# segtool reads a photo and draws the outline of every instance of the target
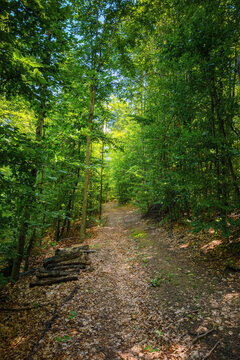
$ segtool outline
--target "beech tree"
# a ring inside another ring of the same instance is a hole
[[[0,115],[1,119],[0,140],[1,251],[5,254],[1,259],[4,275],[17,281],[23,259],[27,270],[32,249],[36,243],[40,246],[42,239],[51,230],[54,243],[69,235],[75,223],[81,227],[80,238],[84,239],[88,219],[101,218],[102,205],[107,193],[122,203],[132,201],[145,212],[152,213],[162,221],[189,220],[196,231],[212,227],[227,238],[237,232],[240,194],[239,152],[239,110],[240,52],[239,1],[221,0],[192,2],[181,0],[149,1],[113,0],[69,1],[62,0],[40,1],[3,0],[0,19]],[[103,131],[104,123],[108,131]]]
[[[85,82],[84,86],[88,97],[89,106],[87,116],[87,126],[88,130],[86,148],[85,173],[80,237],[82,240],[85,236],[86,222],[90,170],[91,158],[91,148],[92,132],[95,109],[96,105],[106,100],[111,92],[114,75],[113,73],[117,54],[114,54],[114,44],[119,27],[121,19],[127,10],[128,1],[121,0],[105,1],[94,0],[90,2],[86,1],[73,1],[75,14],[73,24],[74,33],[78,43],[76,47],[75,56],[77,67],[80,71],[79,75],[84,78]]]
[[[19,1],[6,2],[3,9],[2,22],[2,30],[3,38],[1,50],[3,56],[3,60],[1,78],[1,89],[4,96],[13,96],[12,90],[22,95],[29,100],[29,104],[34,110],[37,118],[36,133],[36,141],[40,142],[43,132],[44,119],[48,110],[53,87],[57,79],[54,75],[58,61],[61,56],[60,52],[67,38],[64,34],[64,30],[61,28],[68,16],[68,10],[67,6],[63,1],[55,1],[40,3],[36,1],[30,4]],[[31,169],[30,180],[31,185],[28,192],[26,192],[21,200],[21,206],[22,212],[19,216],[19,224],[16,233],[16,253],[12,269],[12,276],[13,280],[17,280],[19,275],[19,271],[24,252],[25,241],[32,210],[35,202],[35,185],[39,168],[36,161],[36,166]],[[3,121],[8,123],[9,119],[4,116]]]
[[[142,142],[143,151],[135,164],[135,174],[142,174],[141,186],[134,179],[134,184],[130,181],[125,182],[130,198],[136,200],[145,211],[155,208],[159,217],[172,221],[184,216],[188,217],[196,230],[212,227],[227,237],[231,234],[229,224],[237,226],[237,221],[231,216],[239,207],[239,144],[237,139],[239,135],[239,93],[238,89],[239,77],[239,4],[234,1],[202,1],[190,4],[183,1],[144,1],[139,3],[137,15],[130,19],[125,28],[125,37],[128,41],[128,50],[134,60],[136,76],[129,80],[131,87],[130,94],[135,111],[134,116],[141,130],[135,140],[137,150]],[[116,165],[119,170],[126,166],[126,170],[129,174],[131,162],[127,151],[123,164]],[[139,36],[137,42],[134,36],[140,27],[144,36]],[[130,158],[134,160],[135,154],[131,153]]]

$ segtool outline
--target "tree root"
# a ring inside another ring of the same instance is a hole
[[[49,321],[47,322],[45,327],[41,334],[41,335],[38,340],[33,347],[32,351],[30,353],[24,360],[32,360],[32,357],[36,354],[41,341],[44,337],[45,335],[51,328],[56,319],[60,317],[59,313],[55,313]],[[66,298],[61,304],[59,308],[60,309],[69,301],[72,299],[77,292],[79,290],[80,286],[76,286],[70,294]]]
[[[196,343],[198,340],[206,336],[216,330],[213,328],[209,330],[204,333],[199,335],[192,340],[192,344]]]
[[[216,348],[221,342],[221,340],[219,340],[213,347],[206,355],[203,359],[204,360],[208,359]]]

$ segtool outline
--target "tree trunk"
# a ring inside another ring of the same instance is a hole
[[[88,130],[89,132],[87,136],[86,152],[85,171],[84,192],[83,200],[82,213],[81,223],[80,234],[80,240],[83,240],[85,237],[86,226],[87,210],[88,197],[89,183],[90,170],[91,150],[91,135],[93,119],[95,105],[96,93],[96,87],[92,85],[90,89],[90,103],[88,119]]]
[[[99,218],[101,221],[102,215],[102,206],[103,190],[103,172],[104,156],[104,142],[102,142],[102,150],[101,165],[100,182],[100,188],[99,205]]]
[[[63,224],[60,234],[60,238],[61,240],[63,236],[66,228],[66,234],[68,234],[70,230],[71,222],[70,218],[72,214],[72,211],[74,207],[74,195],[76,191],[79,182],[80,170],[78,167],[77,172],[77,177],[73,187],[72,192],[69,197],[68,203],[66,211],[66,216],[69,218],[65,218]],[[81,141],[78,141],[77,151],[79,159],[80,162]],[[75,148],[73,150],[75,153]]]
[[[25,259],[24,272],[28,270],[29,266],[29,259],[33,245],[35,241],[36,237],[36,227],[34,227],[32,235],[29,241],[29,245],[28,246],[26,255]]]
[[[55,237],[56,242],[59,242],[60,238],[60,228],[61,220],[58,216],[57,221],[55,232],[54,239]]]
[[[17,254],[13,262],[12,273],[11,271],[11,276],[14,281],[17,281],[19,278],[20,268],[24,253],[24,249],[27,231],[28,229],[28,221],[30,217],[29,205],[27,203],[25,209],[24,214],[24,216],[23,214],[24,219],[20,229],[19,234],[17,246]]]
[[[17,255],[13,262],[12,275],[11,275],[13,280],[16,281],[19,279],[20,267],[23,258],[26,236],[28,229],[28,222],[30,218],[31,214],[31,207],[34,201],[34,195],[32,194],[28,196],[23,215],[23,219],[22,223],[20,227],[17,246]],[[39,109],[37,125],[36,130],[36,139],[40,144],[43,134],[43,130],[44,122],[46,115],[47,88],[47,84],[39,88],[41,100],[40,101],[40,109]],[[36,182],[38,170],[36,167],[32,172],[32,184],[33,188]],[[52,52],[48,51],[45,64],[49,66],[51,59],[51,53]],[[51,33],[48,33],[48,40],[50,44],[51,38]],[[46,74],[46,80],[49,78]],[[43,183],[43,176],[41,181]]]

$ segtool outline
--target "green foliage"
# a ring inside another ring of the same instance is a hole
[[[160,337],[164,336],[164,333],[160,330],[154,330],[155,333]]]
[[[65,335],[61,337],[55,337],[55,339],[56,341],[61,343],[69,341],[71,338],[70,336],[66,335]]]
[[[105,2],[101,4],[102,10],[98,12],[97,7],[101,5],[96,1],[94,10],[85,2],[58,0],[36,2],[5,1],[0,21],[1,40],[0,47],[1,54],[0,67],[0,90],[2,94],[0,110],[1,123],[0,134],[1,147],[0,172],[1,198],[0,217],[2,242],[1,247],[8,246],[2,257],[3,265],[10,260],[15,262],[15,279],[17,279],[22,259],[27,260],[32,248],[37,242],[41,243],[41,239],[50,228],[55,231],[55,239],[51,242],[52,246],[69,233],[71,226],[81,218],[86,149],[86,141],[89,131],[87,123],[89,107],[89,93],[91,86],[96,80],[101,88],[97,95],[92,134],[92,156],[88,215],[89,222],[96,218],[99,208],[101,190],[101,202],[105,201],[108,188],[105,172],[105,148],[113,143],[111,135],[103,132],[103,124],[111,120],[106,104],[106,97],[111,93],[113,77],[111,71],[105,72],[111,62],[110,46],[112,41],[112,35],[117,29],[119,14],[125,8],[119,3],[110,7]],[[98,23],[99,31],[95,31],[95,14],[101,18]],[[97,48],[91,48],[94,33]],[[109,21],[105,24],[101,23],[104,15]],[[95,62],[99,54],[100,58],[97,66]],[[79,41],[80,36],[84,36],[84,41]],[[100,56],[105,52],[104,59]],[[88,66],[92,60],[92,67]]]
[[[239,72],[240,34],[239,5],[237,1],[212,1],[188,2],[172,0],[156,1],[85,1],[73,0],[34,1],[3,0],[0,18],[0,93],[0,201],[1,268],[10,267],[15,260],[27,260],[34,244],[39,243],[49,229],[55,234],[53,244],[69,234],[71,226],[78,226],[81,221],[85,172],[90,172],[88,195],[88,222],[96,221],[102,202],[116,197],[120,203],[133,202],[144,212],[155,217],[160,221],[189,221],[195,231],[213,229],[227,238],[237,233],[239,226],[240,180],[239,115]],[[91,162],[86,166],[86,142],[91,137]],[[89,103],[95,93],[91,124]],[[137,240],[140,234],[131,234]]]
[[[129,81],[128,93],[130,98],[128,112],[132,121],[128,120],[124,108],[120,109],[121,114],[115,128],[120,134],[124,151],[112,157],[112,165],[115,193],[120,202],[133,201],[145,212],[163,221],[190,221],[196,231],[213,228],[227,238],[232,232],[231,216],[239,207],[240,200],[239,145],[239,75],[237,58],[240,50],[239,6],[235,1],[232,7],[229,1],[207,1],[189,4],[172,0],[160,3],[146,1],[139,4],[138,12],[125,26],[125,40],[128,44],[128,51],[134,62],[136,77]],[[136,29],[141,29],[142,36],[136,38]],[[133,125],[137,131],[132,132]]]
[[[150,345],[147,345],[144,349],[145,351],[149,351],[150,353],[157,352],[160,350],[156,348],[154,348]]]
[[[77,312],[75,311],[70,311],[70,316],[69,314],[68,319],[73,319],[77,316]]]
[[[146,236],[146,233],[144,232],[140,232],[137,230],[132,230],[131,232],[131,236],[135,239],[144,238],[142,237]]]
[[[161,284],[163,280],[160,276],[157,276],[152,279],[151,280],[151,285],[154,287],[159,287]]]

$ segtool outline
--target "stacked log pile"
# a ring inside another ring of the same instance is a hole
[[[48,258],[43,261],[43,268],[39,268],[36,273],[36,281],[31,283],[30,282],[30,287],[39,286],[51,285],[51,284],[77,280],[78,276],[81,271],[85,271],[87,266],[90,265],[89,257],[89,253],[95,252],[94,250],[90,250],[88,245],[82,245],[84,246],[70,247],[72,248],[57,249],[55,252],[55,256]]]

